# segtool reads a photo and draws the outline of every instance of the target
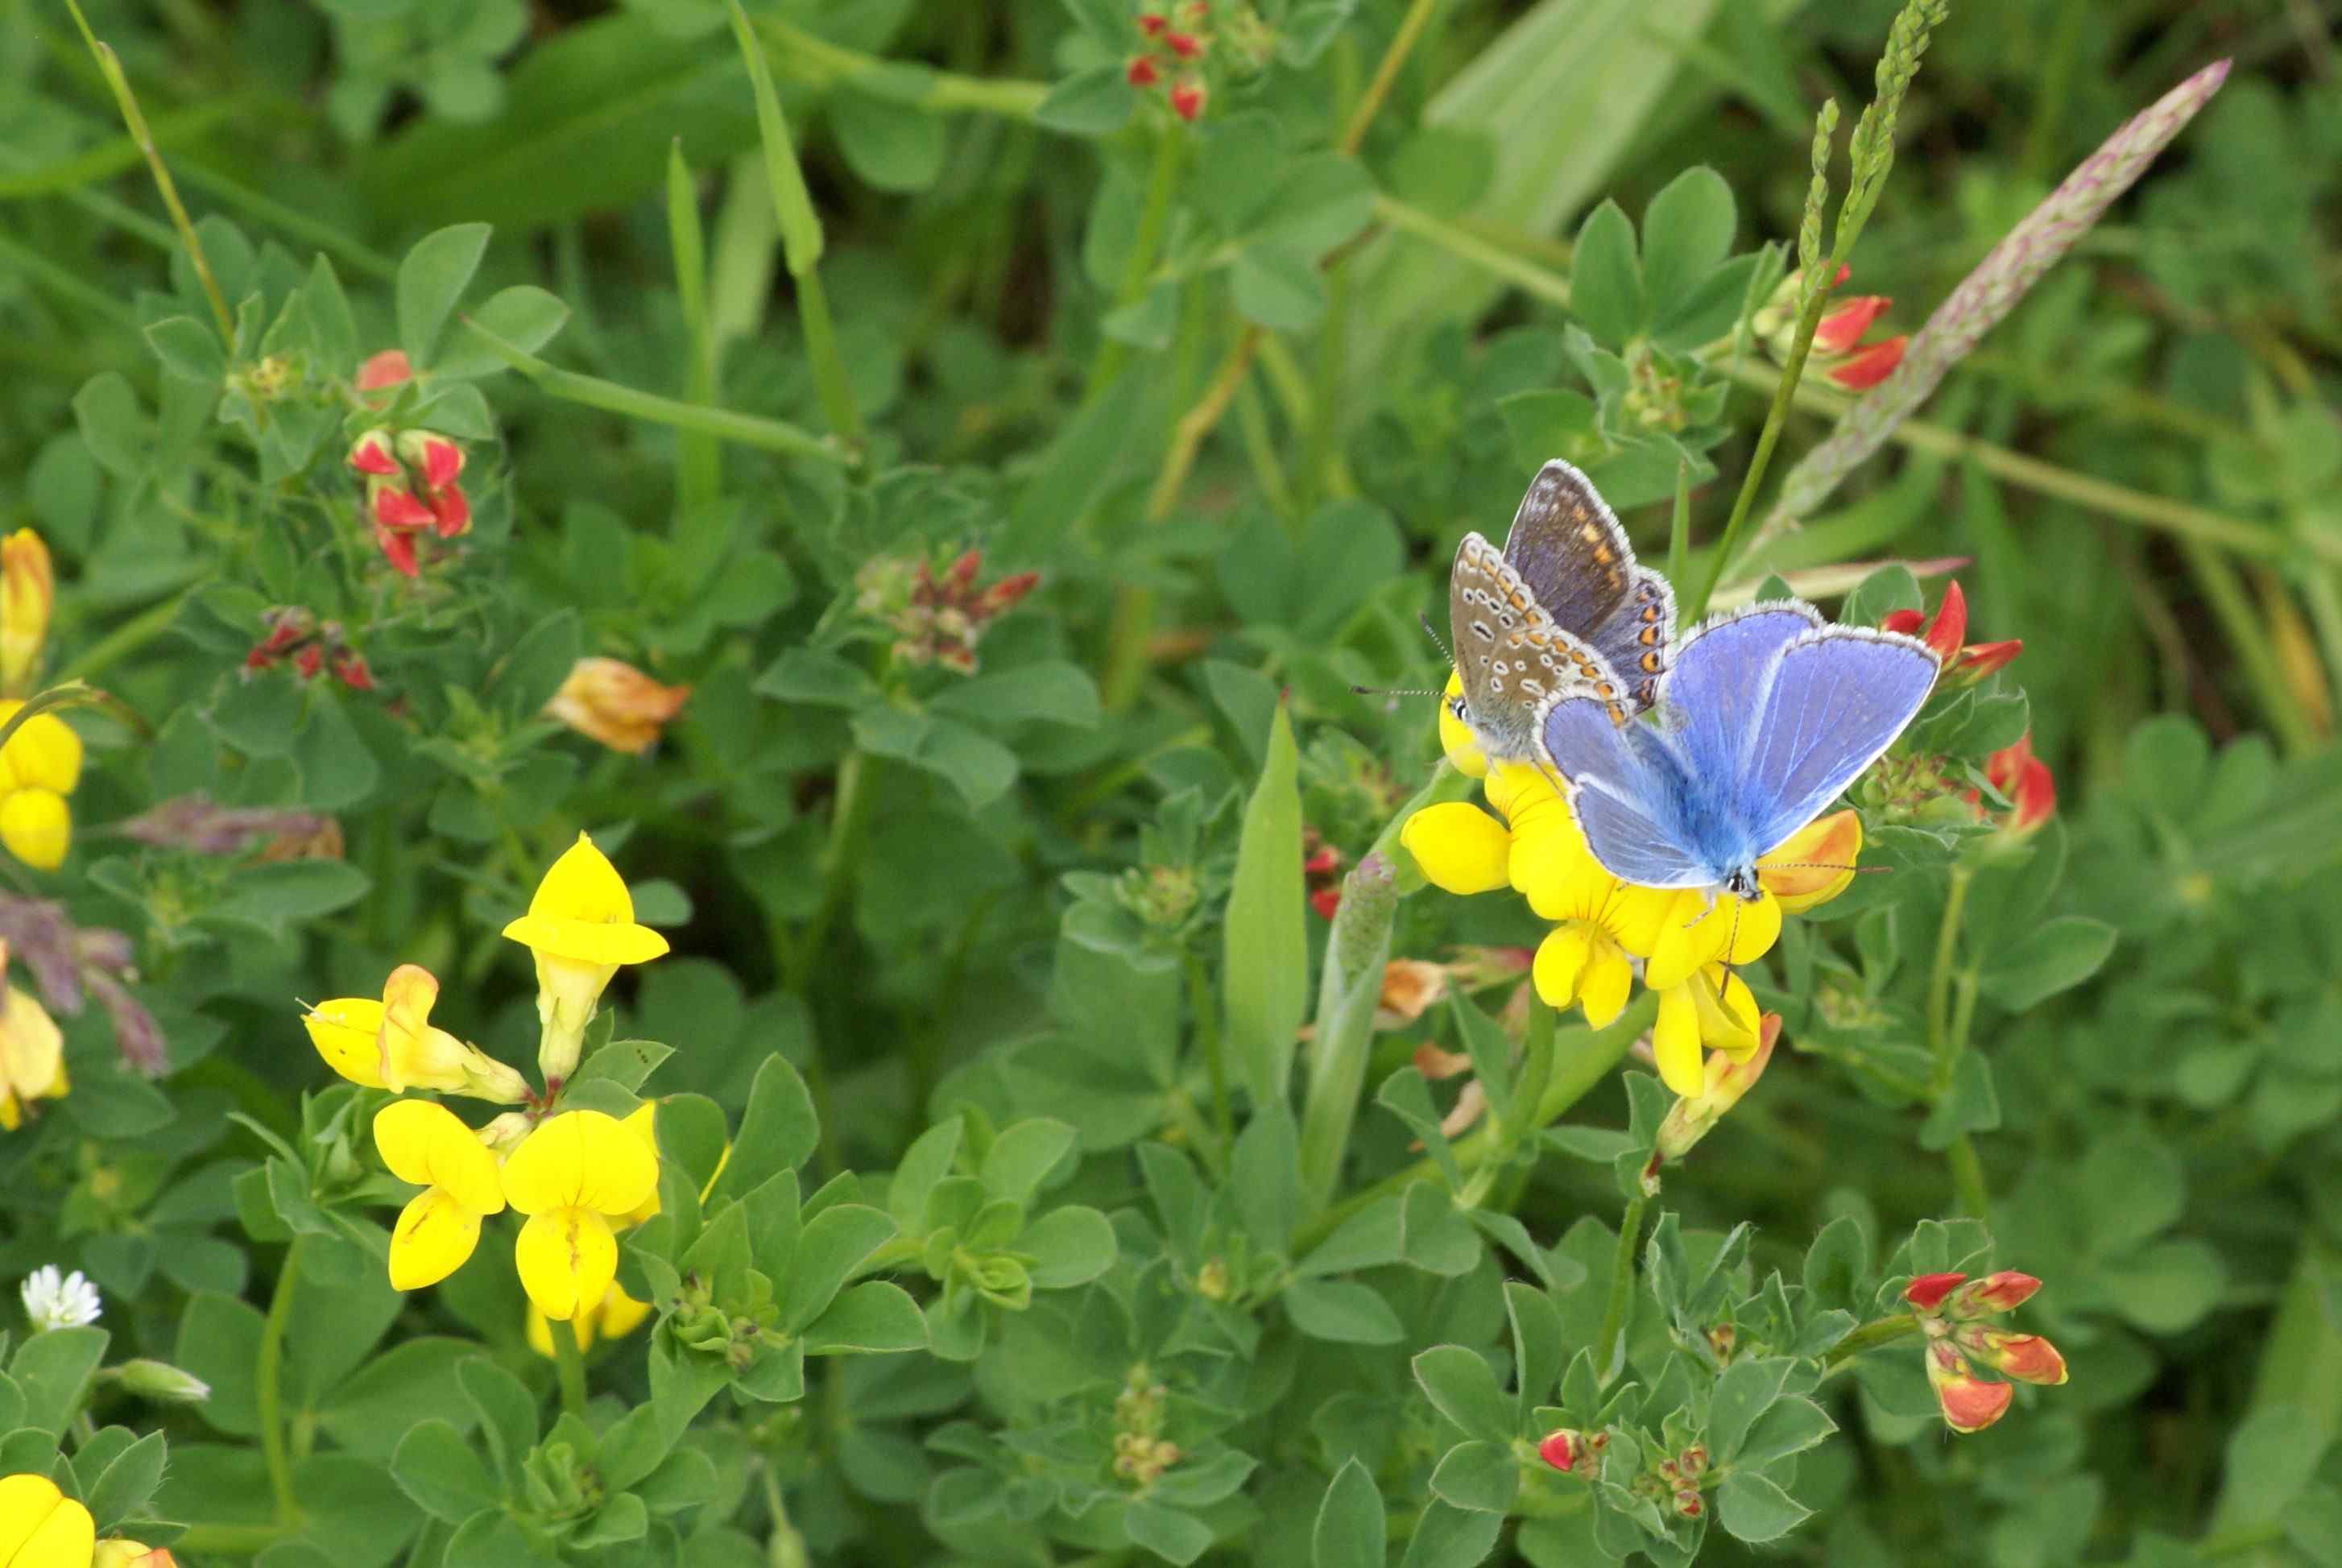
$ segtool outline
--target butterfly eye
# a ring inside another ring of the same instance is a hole
[[[1467,710],[1465,699],[1460,694],[1449,698],[1447,702],[1448,710],[1459,723],[1466,720]]]

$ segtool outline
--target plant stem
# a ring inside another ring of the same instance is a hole
[[[588,1399],[583,1356],[572,1322],[548,1322],[547,1326],[554,1347],[561,1402],[564,1413],[586,1420]]]
[[[92,645],[59,671],[55,678],[60,684],[71,679],[93,677],[141,649],[167,632],[175,622],[180,609],[204,584],[198,584],[184,588],[137,614]]]
[[[1597,1374],[1606,1386],[1613,1377],[1637,1270],[1636,1253],[1647,1197],[1639,1191],[1627,1201],[1622,1220],[1604,1318],[1597,1337],[1594,1363]]]
[[[840,79],[862,82],[876,95],[928,113],[977,112],[1027,121],[1051,90],[1047,83],[977,77],[947,72],[923,70],[918,88],[904,86],[901,65],[839,45],[793,25],[774,15],[760,16],[755,25],[766,36],[782,67],[799,79],[821,84]]]
[[[1186,975],[1188,1002],[1209,1075],[1213,1102],[1215,1124],[1224,1147],[1232,1145],[1235,1136],[1233,1113],[1216,1011],[1201,956],[1190,951],[1186,959]]]
[[[294,1490],[285,1421],[281,1407],[281,1377],[285,1340],[294,1295],[298,1285],[305,1237],[295,1233],[288,1246],[276,1280],[265,1322],[255,1367],[256,1414],[278,1526],[290,1527],[298,1521],[299,1513]]]
[[[855,467],[860,459],[836,444],[786,422],[686,403],[556,367],[483,329],[467,316],[466,324],[495,354],[551,396],[631,417],[686,429],[705,431],[715,437],[795,456],[815,458],[838,466]]]
[[[1951,870],[1946,902],[1942,910],[1927,996],[1927,1027],[1934,1057],[1933,1091],[1937,1098],[1948,1090],[1957,1061],[1949,1026],[1949,1004],[1957,944],[1967,896],[1973,874],[1967,866],[1956,864]]]
[[[175,1552],[191,1555],[197,1553],[243,1557],[260,1553],[285,1536],[285,1528],[275,1524],[193,1523],[171,1545]]]
[[[201,244],[117,57],[109,46],[96,38],[75,0],[67,0],[67,6],[112,91],[128,130],[147,161],[160,194],[213,310],[225,348],[232,357],[235,348],[236,333],[234,316],[211,270]]]
[[[714,347],[709,321],[706,251],[696,184],[685,160],[679,136],[671,145],[666,185],[668,228],[678,300],[686,331],[685,385],[691,401],[705,407],[717,402]],[[678,513],[687,513],[717,500],[721,488],[721,452],[713,435],[702,429],[677,433],[676,484]]]
[[[1344,155],[1355,155],[1396,82],[1396,77],[1436,8],[1439,0],[1413,0],[1345,128],[1338,148]]]
[[[2198,540],[2183,541],[2181,549],[2256,694],[2257,700],[2287,754],[2299,758],[2318,749],[2318,735],[2290,688],[2260,609],[2254,604],[2234,565]]]
[[[1158,129],[1138,226],[1126,256],[1109,309],[1120,310],[1136,304],[1146,295],[1166,230],[1189,140],[1183,128],[1166,126]],[[1085,391],[1086,401],[1097,397],[1128,363],[1129,345],[1118,339],[1103,336],[1090,369]]]
[[[1901,1313],[1861,1325],[1851,1332],[1830,1351],[1825,1359],[1825,1375],[1837,1372],[1865,1352],[1911,1337],[1918,1333],[1917,1319],[1909,1313]]]

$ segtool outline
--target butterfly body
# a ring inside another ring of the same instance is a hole
[[[1452,709],[1493,761],[1535,760],[1538,711],[1565,690],[1588,692],[1625,712],[1641,710],[1654,698],[1673,630],[1673,595],[1658,574],[1638,566],[1618,520],[1580,472],[1557,459],[1546,464],[1524,496],[1501,554],[1476,532],[1461,541],[1451,572],[1451,644],[1463,688]]]
[[[1623,881],[1648,887],[1708,889],[1748,899],[1759,897],[1758,860],[1819,814],[1894,742],[1925,701],[1937,674],[1938,657],[1921,642],[1900,634],[1829,624],[1809,604],[1775,602],[1714,618],[1681,644],[1656,694],[1664,726],[1618,720],[1615,704],[1590,689],[1560,692],[1539,710],[1536,738],[1540,758],[1566,781],[1572,810],[1597,862]]]

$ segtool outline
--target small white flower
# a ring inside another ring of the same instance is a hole
[[[20,1294],[35,1333],[60,1328],[80,1326],[95,1322],[103,1310],[98,1290],[77,1270],[61,1277],[55,1265],[43,1265],[23,1281]]]

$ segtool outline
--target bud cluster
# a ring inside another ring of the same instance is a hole
[[[1114,1455],[1111,1467],[1115,1474],[1142,1488],[1150,1486],[1183,1457],[1181,1448],[1160,1436],[1167,1415],[1167,1387],[1154,1379],[1143,1363],[1132,1368],[1124,1389],[1116,1396],[1114,1408],[1116,1428],[1112,1442]]]
[[[1325,842],[1315,826],[1304,827],[1304,870],[1310,906],[1323,918],[1331,922],[1339,905],[1345,857],[1337,848]]]
[[[1860,340],[1892,301],[1886,295],[1852,296],[1832,306],[1819,320],[1807,357],[1835,385],[1847,391],[1863,391],[1881,382],[1901,361],[1909,335],[1899,334],[1864,344]],[[1751,320],[1754,334],[1776,359],[1786,362],[1794,346],[1798,302],[1805,286],[1802,269],[1791,271]],[[1829,285],[1832,289],[1846,283],[1851,269],[1842,265]]]
[[[1185,0],[1167,10],[1149,9],[1139,14],[1136,25],[1141,39],[1139,50],[1128,58],[1125,75],[1130,85],[1143,92],[1162,89],[1168,105],[1181,120],[1192,123],[1201,115],[1208,97],[1202,67],[1214,45],[1210,0]]]
[[[896,662],[910,665],[937,664],[962,674],[972,674],[978,667],[975,650],[990,623],[1015,607],[1040,581],[1037,572],[1019,573],[980,586],[976,580],[982,564],[981,551],[969,547],[939,574],[924,559],[910,564],[896,558],[873,558],[856,574],[857,610],[886,624],[897,634],[891,652]]]
[[[242,664],[245,678],[286,662],[304,683],[327,671],[347,688],[365,693],[377,689],[363,655],[345,643],[343,625],[333,620],[319,621],[309,609],[296,606],[274,606],[262,614],[266,634],[248,651]]]
[[[365,512],[377,545],[394,570],[410,578],[419,574],[415,540],[426,533],[446,540],[468,532],[472,518],[470,502],[458,480],[465,463],[464,448],[451,436],[427,429],[378,425],[363,432],[350,445],[346,464],[365,477]],[[361,393],[377,392],[410,381],[413,372],[404,353],[393,350],[373,355],[361,367],[354,382]],[[379,407],[382,398],[368,399]]]
[[[1929,1273],[1914,1277],[1902,1293],[1926,1338],[1926,1372],[1947,1423],[1956,1433],[1973,1433],[1993,1424],[2007,1412],[2014,1393],[2010,1383],[1976,1374],[1987,1370],[2017,1381],[2042,1385],[2061,1385],[2068,1376],[2063,1358],[2048,1340],[2037,1335],[2007,1333],[1987,1326],[1984,1321],[2011,1311],[2040,1289],[2038,1278],[2006,1269],[1974,1281],[1959,1272]]]

